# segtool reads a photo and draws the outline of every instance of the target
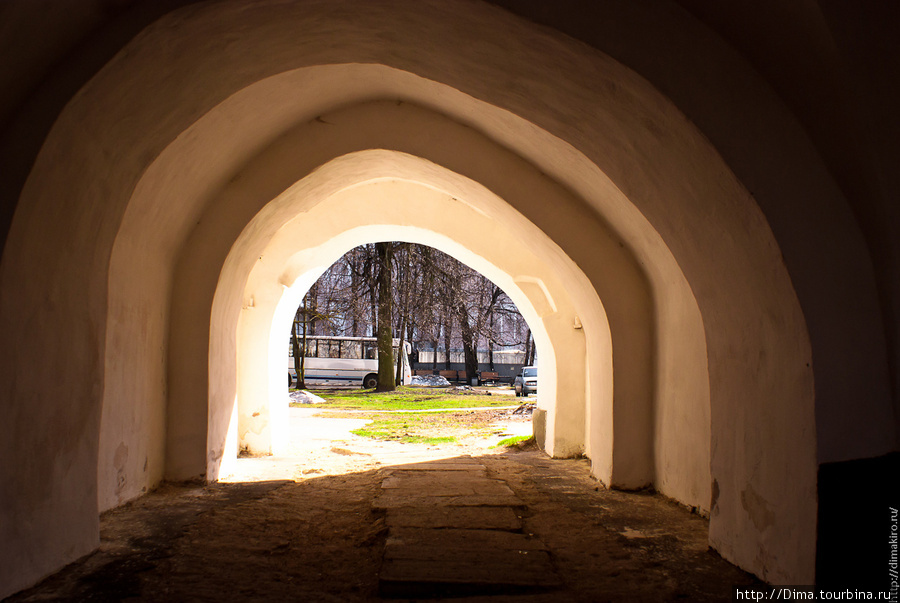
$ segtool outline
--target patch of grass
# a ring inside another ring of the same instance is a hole
[[[420,436],[406,436],[401,441],[408,443],[420,443],[428,445],[437,445],[449,443],[453,443],[455,444],[459,443],[455,436],[434,437]]]
[[[372,418],[371,423],[351,432],[358,436],[387,441],[398,441],[406,443],[419,443],[431,445],[458,443],[460,437],[486,436],[491,420],[487,415],[482,416],[473,412],[454,413],[450,412],[440,412],[436,413],[406,413],[384,414],[375,413],[364,415]]]
[[[490,448],[507,447],[513,447],[520,448],[529,445],[533,440],[533,436],[526,435],[514,436],[502,440]]]
[[[392,392],[375,392],[371,390],[320,390],[315,392],[326,401],[317,405],[317,408],[367,410],[425,410],[447,408],[463,408],[509,406],[516,404],[507,396],[502,395],[492,396],[476,393],[456,391],[452,388],[418,388],[403,386]]]

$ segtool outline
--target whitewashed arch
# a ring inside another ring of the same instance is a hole
[[[3,535],[13,554],[3,557],[3,576],[17,584],[90,550],[97,543],[97,513],[168,477],[192,477],[207,471],[210,433],[208,368],[212,299],[229,248],[262,207],[322,164],[352,152],[385,147],[430,161],[493,190],[544,232],[585,273],[607,310],[614,351],[631,362],[614,362],[613,425],[622,427],[608,439],[593,407],[585,409],[589,441],[611,441],[608,465],[597,449],[590,449],[599,471],[626,485],[651,481],[680,499],[707,498],[711,512],[710,543],[727,558],[775,582],[811,584],[815,541],[815,434],[810,347],[803,317],[777,245],[759,208],[702,135],[656,89],[610,58],[481,4],[428,2],[427,12],[396,2],[356,4],[353,22],[340,19],[332,3],[285,3],[214,2],[168,15],[142,33],[73,98],[53,127],[24,187],[3,256],[0,318],[15,356],[0,364],[17,405],[11,449],[34,450],[45,436],[54,442],[54,452],[29,458],[29,474],[9,470],[3,482],[22,494],[5,509],[12,525],[41,527]],[[697,421],[683,411],[708,394],[708,452],[713,488],[690,489],[702,474],[690,453],[681,454],[678,427],[697,428]],[[315,142],[290,170],[261,168],[249,190],[246,172],[303,126]],[[518,206],[523,183],[503,176],[513,164],[522,165],[533,192],[552,191],[568,204],[563,212],[549,205]],[[412,125],[418,118],[451,128],[454,145]],[[239,191],[250,195],[226,214],[215,207]],[[50,331],[34,326],[42,315],[53,315],[62,327]],[[343,134],[336,136],[328,116],[344,108]],[[40,431],[50,415],[66,426],[65,432]],[[42,365],[62,367],[55,384],[44,379]],[[461,31],[471,35],[471,44],[440,44]],[[204,305],[209,321],[198,325],[193,310]],[[615,374],[621,366],[645,379]],[[74,401],[70,408],[56,408],[63,396]]]
[[[301,294],[326,267],[355,245],[378,240],[403,240],[431,245],[448,253],[486,275],[510,295],[532,327],[541,350],[542,406],[548,413],[546,450],[556,456],[570,456],[585,453],[586,435],[585,408],[612,408],[613,378],[611,340],[604,310],[588,279],[546,235],[489,190],[427,162],[396,152],[370,150],[335,159],[278,197],[256,217],[232,248],[220,277],[212,316],[239,324],[235,340],[221,336],[234,329],[225,324],[211,325],[210,379],[236,377],[239,440],[265,453],[278,449],[276,430],[285,420],[272,415],[285,407],[276,403],[284,394],[283,374],[284,336]],[[210,399],[210,417],[216,408],[233,400],[230,388],[211,385],[210,391],[226,391],[221,400]],[[209,458],[234,458],[238,448],[233,442],[224,455],[212,454]],[[242,290],[228,285],[235,279],[247,283]],[[326,180],[333,182],[326,190],[316,184]],[[236,368],[229,367],[228,357],[236,357]],[[221,433],[209,441],[221,446]],[[231,312],[217,309],[230,301]],[[207,473],[216,474],[219,468],[211,465]],[[586,376],[594,374],[593,390]],[[284,213],[297,216],[283,222]],[[284,289],[297,287],[289,296]]]

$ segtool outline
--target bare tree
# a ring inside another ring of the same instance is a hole
[[[293,327],[291,333],[291,342],[294,368],[296,376],[297,385],[297,389],[306,389],[305,378],[305,368],[306,332],[306,304],[299,306],[294,316]],[[302,330],[301,339],[298,339],[298,329]]]
[[[525,354],[524,363],[527,367],[534,363],[534,346],[531,331],[529,328],[526,335],[525,346]]]
[[[393,243],[387,242],[375,243],[375,247],[378,258],[378,306],[376,331],[378,352],[378,384],[375,390],[381,392],[395,390],[393,375],[392,336],[392,293],[391,289],[392,281],[392,265]]]
[[[402,382],[402,372],[405,349],[406,333],[409,314],[410,282],[409,283],[412,266],[409,261],[409,243],[404,243],[395,244],[395,258],[397,258],[398,306],[399,321],[398,328],[399,342],[396,363],[395,385],[399,386]]]
[[[420,344],[425,343],[433,350],[432,368],[437,369],[439,351],[443,348],[445,368],[449,369],[456,350],[462,348],[467,378],[475,378],[479,363],[479,350],[488,350],[487,364],[493,369],[495,351],[515,349],[523,351],[527,361],[534,362],[534,347],[530,332],[513,302],[500,288],[480,274],[438,250],[423,245],[384,242],[359,246],[348,252],[324,273],[304,299],[305,317],[297,321],[296,335],[292,340],[292,349],[304,330],[298,325],[303,324],[309,334],[344,335],[375,335],[384,339],[397,337],[412,344],[415,355]],[[391,376],[386,382],[397,383],[402,366],[402,356],[394,357],[391,349]]]

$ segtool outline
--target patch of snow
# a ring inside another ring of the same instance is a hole
[[[290,393],[291,403],[309,404],[317,404],[325,401],[324,399],[306,390],[299,390]]]
[[[413,376],[412,378],[411,385],[416,386],[423,386],[434,387],[449,386],[450,382],[445,378],[439,375],[432,375],[430,376]]]

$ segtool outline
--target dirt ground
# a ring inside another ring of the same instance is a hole
[[[384,519],[371,505],[389,465],[470,454],[485,465],[491,477],[503,479],[524,503],[525,531],[545,541],[564,586],[552,592],[465,600],[508,601],[730,601],[733,586],[759,583],[707,549],[707,520],[656,494],[607,491],[590,477],[588,460],[551,460],[538,450],[488,449],[485,439],[442,448],[392,442],[375,442],[348,435],[353,419],[328,419],[317,428],[308,413],[296,422],[318,434],[296,445],[290,458],[241,459],[229,482],[206,484],[166,484],[152,493],[101,516],[101,545],[98,551],[7,602],[56,601],[378,601],[378,576],[385,535]],[[528,422],[507,415],[496,425],[501,433],[521,432]]]

